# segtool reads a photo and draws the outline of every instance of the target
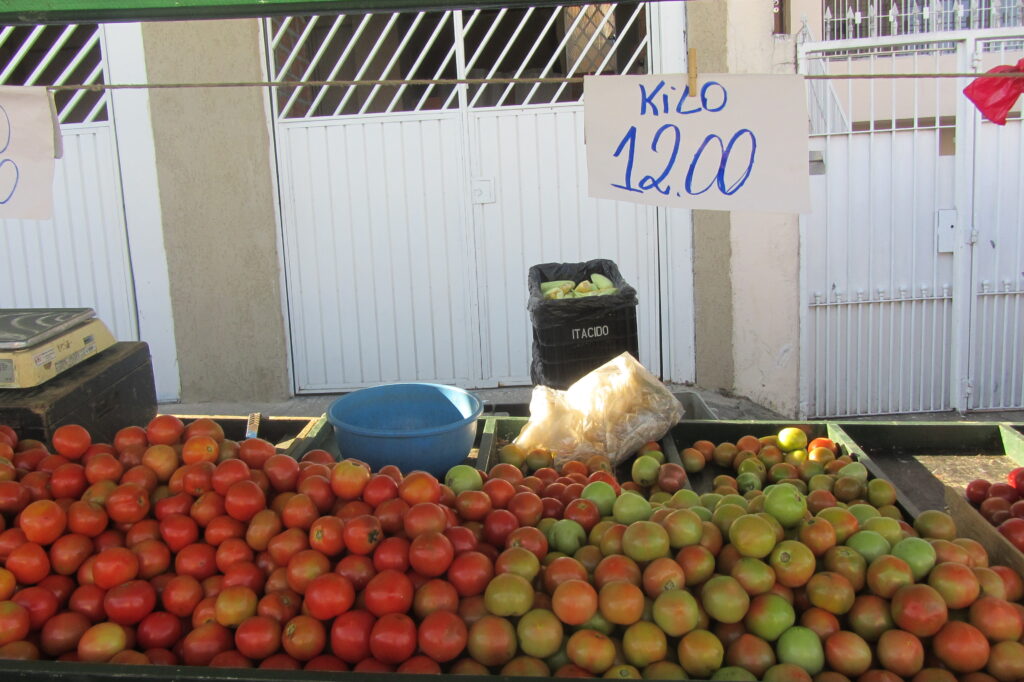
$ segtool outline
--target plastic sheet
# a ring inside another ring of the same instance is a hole
[[[988,120],[999,125],[1006,125],[1007,116],[1019,97],[1024,93],[1024,58],[1017,62],[1016,66],[1002,65],[991,69],[986,73],[1006,73],[1015,72],[1023,75],[1018,78],[977,78],[964,89],[964,93],[976,106]]]
[[[534,388],[530,405],[530,419],[513,443],[525,453],[540,448],[552,452],[556,466],[571,460],[584,460],[593,455],[605,455],[615,465],[638,450],[644,443],[662,438],[669,429],[680,421],[684,412],[683,406],[660,380],[649,372],[629,353],[622,354],[587,374],[564,391],[538,386]]]

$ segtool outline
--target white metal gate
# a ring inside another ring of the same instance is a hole
[[[810,417],[1024,407],[1024,343],[1018,339],[1024,326],[1024,239],[1021,235],[1024,153],[1019,106],[1005,128],[984,121],[961,92],[970,79],[808,80],[812,151],[821,153],[825,173],[812,177],[813,212],[801,219],[802,243],[801,413]],[[978,72],[1024,57],[1024,30],[1017,28],[805,43],[800,48],[800,66],[804,74],[853,74]]]
[[[376,80],[373,85],[277,87],[273,96],[294,376],[297,392],[324,392],[399,380],[431,380],[473,387],[529,383],[530,323],[526,310],[528,266],[539,262],[611,258],[640,292],[641,362],[660,372],[657,214],[655,210],[587,199],[582,141],[582,85],[563,79],[588,73],[643,73],[650,67],[650,48],[645,4],[601,4],[569,7],[298,17],[270,20],[266,26],[271,77],[277,81]],[[444,79],[560,77],[556,83],[450,84]],[[385,81],[425,79],[415,86]]]
[[[55,164],[54,217],[49,221],[2,220],[0,228],[0,307],[93,307],[119,340],[139,339],[135,297],[128,247],[116,144],[108,93],[81,90],[57,92],[56,101],[63,138],[64,158]],[[57,85],[69,83],[101,83],[105,81],[102,32],[96,24],[60,26],[0,27],[0,83],[23,85]]]

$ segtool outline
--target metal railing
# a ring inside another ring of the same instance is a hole
[[[952,31],[1024,26],[1024,0],[822,0],[822,35],[826,41]]]

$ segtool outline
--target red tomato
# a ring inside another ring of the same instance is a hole
[[[359,498],[362,494],[371,477],[371,473],[368,467],[351,459],[346,459],[335,464],[332,469],[331,476],[331,484],[333,492],[340,500],[354,500]]]
[[[67,512],[68,520],[67,530],[92,538],[96,537],[106,529],[108,522],[107,512],[99,505],[83,501],[76,501],[71,504]]]
[[[355,591],[351,583],[344,577],[336,573],[326,573],[313,579],[307,586],[304,598],[304,606],[309,615],[320,620],[328,620],[334,618],[350,609],[355,602]]]
[[[52,570],[58,574],[67,576],[74,575],[85,560],[93,554],[94,548],[92,540],[82,534],[72,533],[59,538],[51,547],[49,554]]]
[[[375,517],[368,515],[361,515],[352,519],[345,524],[344,531],[344,541],[346,546],[351,553],[366,555],[370,554],[383,538],[383,530],[379,520]]]
[[[390,536],[404,532],[404,523],[405,515],[411,507],[403,500],[399,498],[394,498],[383,502],[376,507],[373,511],[373,515],[380,521],[383,531]]]
[[[264,573],[256,564],[251,561],[240,561],[228,567],[224,574],[224,580],[223,585],[225,588],[237,585],[248,587],[258,594],[263,592],[266,582],[266,577]]]
[[[307,496],[303,494],[295,494],[288,499],[281,511],[281,518],[283,525],[287,528],[299,528],[303,530],[308,530],[319,515],[319,511],[314,502]]]
[[[225,542],[232,539],[239,540],[242,544],[246,544],[243,539],[247,530],[247,526],[243,523],[228,516],[221,516],[211,520],[204,530],[204,541],[213,546],[218,548]]]
[[[287,622],[283,628],[281,639],[283,647],[288,654],[299,661],[308,661],[319,655],[323,650],[326,643],[326,634],[323,624],[309,616],[299,615]]]
[[[40,634],[40,650],[48,657],[55,658],[69,652],[76,651],[79,639],[93,624],[85,615],[71,611],[57,614],[48,620],[42,627]]]
[[[89,448],[92,443],[91,437],[88,431],[80,425],[70,424],[58,427],[52,434],[52,441],[54,449],[59,454],[72,459],[80,458]]]
[[[462,519],[470,521],[482,521],[493,508],[490,496],[482,490],[467,490],[459,493],[456,497],[455,505],[458,512]]]
[[[300,476],[300,481],[297,488],[298,493],[307,497],[311,500],[320,514],[324,514],[328,513],[336,502],[336,497],[331,489],[329,481],[327,477],[316,475],[311,475],[304,478]]]
[[[50,562],[46,551],[37,543],[26,542],[13,549],[6,558],[5,567],[12,572],[20,585],[33,585],[43,580],[50,571]]]
[[[208,665],[217,654],[231,649],[234,643],[232,632],[227,628],[215,622],[211,622],[200,625],[187,634],[182,642],[181,648],[184,665]]]
[[[478,543],[477,537],[471,529],[457,525],[444,530],[444,534],[452,544],[455,554],[458,555],[464,552],[476,550]]]
[[[269,617],[280,623],[286,622],[300,613],[302,597],[288,588],[280,590],[270,591],[257,603],[257,615]]]
[[[50,473],[40,471],[36,471],[27,474],[21,478],[21,483],[29,492],[30,497],[32,501],[53,499],[49,484],[50,478]]]
[[[77,586],[76,581],[67,576],[51,574],[38,583],[37,586],[49,590],[58,599],[59,608],[66,608],[69,598],[71,594]]]
[[[211,491],[203,494],[197,498],[190,509],[189,514],[196,522],[200,527],[204,527],[215,518],[222,516],[226,514],[226,509],[225,498],[217,493]]]
[[[428,577],[436,577],[444,574],[448,569],[454,558],[454,549],[449,539],[439,532],[426,532],[414,538],[409,548],[409,562],[412,568],[421,575]]]
[[[220,572],[226,574],[231,567],[240,563],[248,563],[252,561],[254,557],[254,551],[241,539],[236,537],[224,540],[217,548],[215,554],[215,560],[217,568]]]
[[[375,549],[373,553],[373,567],[377,572],[389,569],[404,572],[408,570],[410,565],[409,558],[410,542],[402,536],[386,537]]]
[[[289,588],[300,594],[304,594],[307,587],[312,580],[330,571],[330,562],[323,554],[311,549],[307,549],[294,554],[288,562],[287,567],[287,580]]]
[[[167,545],[159,540],[146,540],[133,546],[130,550],[137,555],[139,566],[139,577],[143,579],[151,579],[167,572],[171,564],[171,553]]]
[[[242,655],[255,660],[260,660],[270,657],[279,650],[281,643],[281,626],[277,620],[263,616],[251,616],[241,623],[235,631],[234,639],[236,648]]]
[[[174,615],[164,611],[158,611],[147,614],[138,625],[136,632],[138,647],[144,649],[160,648],[167,649],[174,646],[182,636],[183,630],[181,619]]]
[[[51,474],[50,483],[51,493],[57,498],[79,498],[84,492],[88,486],[84,467],[76,463],[66,463],[56,468]]]
[[[413,505],[405,515],[404,524],[405,534],[411,539],[422,533],[429,532],[443,532],[447,526],[447,515],[444,508],[440,505],[432,503],[419,503]]]
[[[32,501],[30,491],[19,483],[12,480],[0,481],[0,513],[12,515],[18,513]]]
[[[393,613],[403,613],[409,610],[412,604],[414,591],[413,584],[407,575],[394,570],[386,570],[380,572],[371,579],[364,590],[363,596],[367,610],[377,616]]]
[[[149,497],[145,489],[132,483],[120,486],[112,492],[106,503],[106,510],[111,520],[117,523],[134,523],[143,519],[149,511],[150,507]]]
[[[417,635],[416,626],[412,619],[403,613],[389,613],[379,618],[371,630],[369,644],[371,654],[378,660],[384,663],[393,664],[401,663],[411,657],[415,652],[417,644]]]
[[[200,581],[215,574],[217,570],[215,550],[208,545],[201,543],[193,543],[179,550],[175,559],[175,572],[180,575],[191,575]]]
[[[185,429],[183,422],[178,418],[172,415],[158,415],[150,421],[146,427],[146,435],[148,444],[157,444],[172,445],[178,443]]]
[[[161,595],[162,603],[165,610],[176,616],[183,618],[189,616],[203,598],[203,591],[200,582],[194,577],[186,575],[178,575],[171,579],[165,587]]]
[[[455,659],[460,655],[466,646],[468,633],[466,625],[462,618],[454,613],[446,611],[434,611],[426,616],[421,622],[418,632],[418,643],[421,651],[435,661],[442,663]]]
[[[439,481],[431,474],[421,471],[414,471],[406,475],[399,484],[399,496],[409,504],[414,505],[424,502],[439,503],[441,496],[441,487]]]
[[[324,516],[314,521],[309,530],[309,544],[311,548],[320,552],[329,557],[336,556],[342,553],[345,548],[343,533],[344,533],[344,524],[339,518],[331,516]]]
[[[69,601],[69,610],[84,615],[94,624],[106,618],[103,606],[103,601],[106,591],[94,585],[80,585],[71,595]]]
[[[510,533],[506,539],[506,548],[513,547],[521,547],[527,549],[541,560],[548,554],[548,542],[544,533],[537,528],[532,526],[523,526]]]
[[[330,643],[331,649],[335,656],[351,664],[357,663],[369,657],[370,653],[369,643],[371,632],[376,620],[372,614],[364,610],[353,610],[342,614],[335,619],[332,625],[330,635]]]
[[[398,484],[394,479],[386,475],[376,474],[369,479],[362,493],[362,499],[368,504],[375,507],[384,502],[398,497]]]
[[[194,499],[186,493],[177,493],[161,499],[155,502],[153,506],[153,514],[157,521],[161,521],[168,516],[173,515],[180,515],[187,516],[190,512]]]
[[[459,555],[453,559],[447,573],[448,580],[455,588],[461,597],[468,597],[482,594],[494,574],[493,562],[480,552],[470,551]]]
[[[211,476],[211,484],[214,491],[223,496],[226,495],[231,485],[240,481],[247,481],[251,480],[251,471],[248,465],[243,461],[239,459],[229,459],[217,464]]]
[[[0,606],[0,646],[24,639],[30,631],[31,615],[27,609],[13,601],[1,601]]]
[[[290,528],[276,535],[269,541],[267,550],[274,562],[278,566],[286,566],[295,554],[308,548],[308,533],[296,528]]]
[[[300,472],[298,462],[290,456],[282,454],[276,454],[268,458],[263,467],[263,471],[267,474],[271,488],[277,492],[295,490]]]
[[[339,560],[335,568],[335,572],[347,578],[353,585],[357,591],[362,591],[376,573],[373,562],[369,557],[361,555],[348,555]]]
[[[483,528],[483,534],[484,540],[496,548],[505,546],[506,541],[508,537],[515,529],[519,527],[519,523],[514,514],[505,509],[495,509],[485,518]]]
[[[247,522],[258,512],[266,508],[266,497],[257,484],[251,481],[239,481],[232,484],[224,497],[224,507],[228,515],[237,520]]]
[[[490,497],[493,509],[504,509],[515,494],[517,494],[514,486],[506,480],[498,478],[491,478],[483,484],[482,491]]]
[[[156,591],[151,584],[143,580],[133,580],[109,589],[104,598],[104,609],[109,620],[122,625],[136,625],[155,608],[157,601]]]
[[[509,501],[506,508],[517,518],[519,525],[526,526],[536,525],[542,517],[543,509],[543,504],[540,497],[532,492],[518,492]]]
[[[160,532],[163,540],[172,552],[177,552],[189,545],[199,540],[199,526],[192,517],[179,514],[171,514],[160,520]]]
[[[56,614],[59,608],[59,603],[56,595],[44,588],[36,586],[24,588],[15,593],[10,599],[24,608],[29,612],[30,620],[30,629],[34,631],[39,630],[44,624],[48,620]]]
[[[572,501],[565,506],[563,514],[563,518],[573,520],[580,524],[587,533],[600,521],[601,515],[596,503],[591,500],[580,498]]]

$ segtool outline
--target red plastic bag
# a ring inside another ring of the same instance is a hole
[[[977,107],[988,120],[999,125],[1005,125],[1008,113],[1024,90],[1024,59],[1020,59],[1015,66],[1003,65],[991,69],[986,73],[1002,73],[1013,72],[1022,74],[1022,77],[1014,78],[977,78],[964,89],[964,93]]]

